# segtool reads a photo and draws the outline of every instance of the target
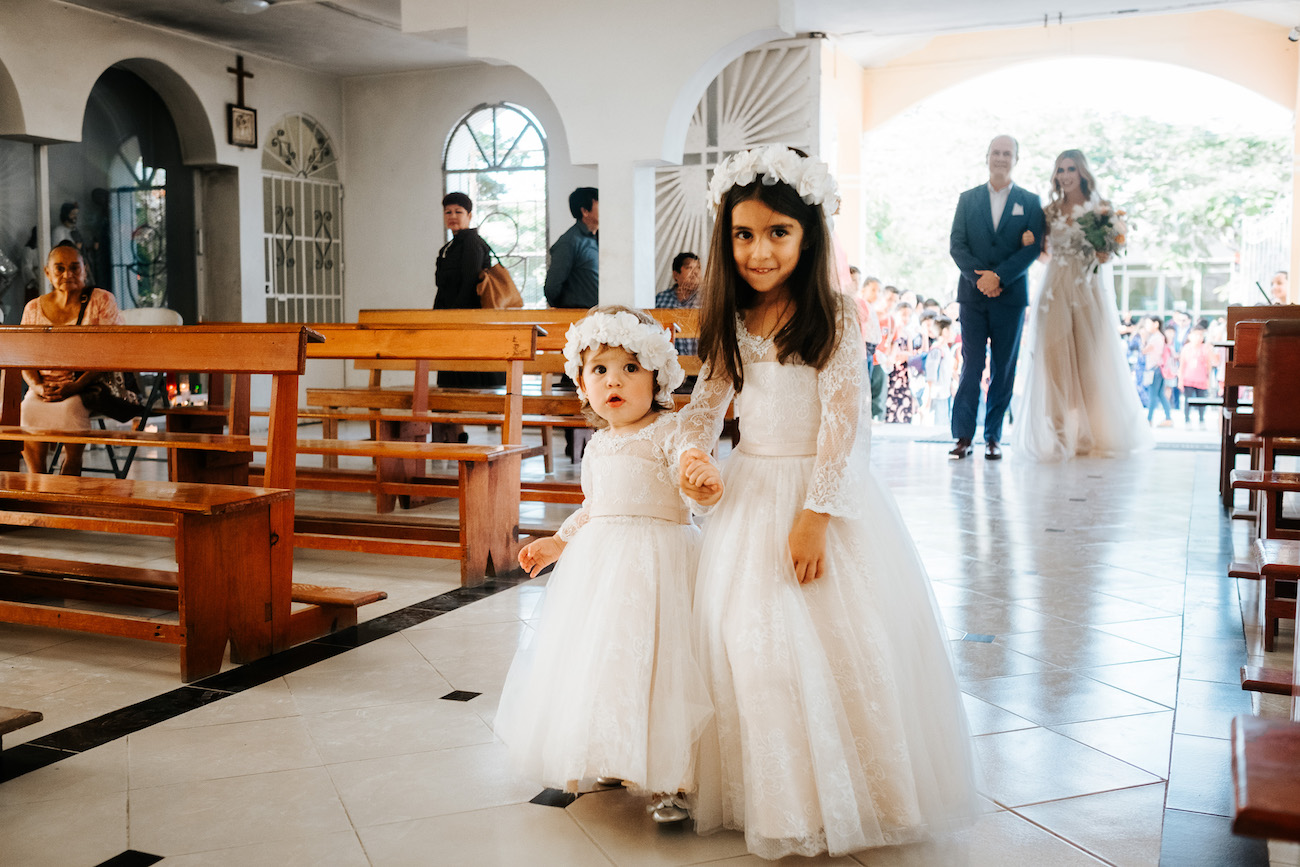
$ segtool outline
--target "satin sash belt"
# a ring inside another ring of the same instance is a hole
[[[778,443],[758,443],[744,440],[743,435],[738,450],[751,455],[781,457],[808,456],[817,455],[817,445],[816,441],[806,442]]]
[[[590,518],[607,517],[645,517],[661,519],[667,521],[682,524],[687,524],[691,523],[689,510],[684,506],[677,506],[664,504],[645,503],[641,504],[610,504],[602,508],[594,505],[589,507]]]

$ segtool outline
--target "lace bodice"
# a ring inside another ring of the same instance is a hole
[[[741,450],[768,456],[815,456],[816,463],[803,508],[842,517],[858,517],[860,496],[868,468],[870,428],[869,389],[864,389],[864,369],[860,330],[855,313],[844,304],[839,339],[828,363],[820,371],[794,358],[786,363],[778,362],[775,341],[750,334],[740,319],[737,324],[742,363],[745,369],[745,388],[736,399],[736,414],[741,422]],[[688,407],[681,412],[682,447],[697,447],[710,452],[718,438],[727,407],[734,394],[732,383],[724,375],[712,380],[707,364],[700,376]]]
[[[606,430],[596,431],[584,451],[581,473],[584,504],[565,521],[556,535],[566,542],[594,517],[625,517],[658,519],[683,523],[689,521],[688,501],[680,493],[676,458],[682,450],[678,413],[665,412],[640,431],[627,435],[615,435]]]

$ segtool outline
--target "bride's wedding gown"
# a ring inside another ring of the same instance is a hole
[[[1048,248],[1052,254],[1040,291],[1031,308],[1025,352],[1019,368],[1028,374],[1015,414],[1012,442],[1018,453],[1042,462],[1065,460],[1077,455],[1112,456],[1152,446],[1151,436],[1117,330],[1118,317],[1109,267],[1096,268],[1096,257],[1081,228],[1064,214],[1051,220],[1048,227]]]

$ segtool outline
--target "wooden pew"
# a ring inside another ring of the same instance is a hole
[[[1237,435],[1251,432],[1250,405],[1241,403],[1240,389],[1250,386],[1253,375],[1253,358],[1237,356],[1235,340],[1226,347],[1228,356],[1224,372],[1224,390],[1221,413],[1220,492],[1224,509],[1232,509],[1234,495],[1230,477],[1239,456],[1248,453],[1248,448],[1237,443]],[[1228,338],[1234,338],[1239,323],[1247,321],[1260,321],[1275,319],[1300,319],[1300,305],[1276,305],[1272,306],[1229,306],[1226,312],[1226,325]]]
[[[1261,469],[1257,470],[1234,470],[1231,475],[1233,486],[1258,493],[1259,525],[1251,561],[1246,565],[1236,565],[1234,574],[1263,579],[1266,585],[1261,596],[1261,622],[1264,628],[1264,649],[1272,651],[1278,619],[1295,615],[1295,582],[1300,575],[1300,534],[1282,514],[1282,498],[1285,493],[1300,492],[1300,475]],[[1296,375],[1296,365],[1300,365],[1300,321],[1277,320],[1260,324],[1261,337],[1254,339],[1255,323],[1243,322],[1238,325],[1239,349],[1249,359],[1252,348],[1257,347],[1254,383],[1254,432],[1265,444],[1265,452],[1273,438],[1300,435],[1300,376]]]
[[[37,711],[6,707],[0,707],[0,742],[4,735],[43,721],[43,714]],[[0,758],[4,754],[0,749]]]
[[[10,470],[0,475],[0,524],[174,537],[178,570],[150,570],[13,555],[0,555],[0,619],[121,635],[180,644],[182,676],[188,681],[218,671],[227,640],[237,661],[247,661],[356,622],[356,606],[383,597],[335,588],[296,588],[293,584],[293,497],[296,469],[297,382],[304,365],[309,331],[300,326],[173,327],[135,326],[20,327],[0,329],[0,469]],[[208,484],[185,479],[151,482],[16,473],[20,443],[34,439],[70,442],[146,443],[184,452],[252,454],[249,436],[152,433],[140,431],[30,431],[17,426],[21,369],[142,369],[152,365],[272,377],[268,432],[260,447],[266,451],[265,489]],[[180,624],[172,626],[137,617],[76,611],[29,601],[34,597],[57,596],[177,610]],[[294,602],[308,603],[295,612]]]
[[[476,363],[499,362],[506,368],[507,386],[500,392],[470,393],[477,401],[473,411],[492,413],[501,428],[501,444],[481,445],[426,442],[432,418],[420,399],[428,392],[405,390],[407,412],[373,413],[366,420],[376,423],[376,439],[346,440],[330,437],[297,441],[299,454],[366,457],[375,460],[375,471],[299,470],[298,487],[370,492],[375,496],[378,516],[369,518],[299,515],[295,540],[297,546],[459,559],[463,585],[479,583],[488,575],[516,569],[521,459],[538,451],[522,444],[522,369],[535,353],[538,331],[536,326],[491,324],[474,326],[432,325],[425,327],[347,325],[314,326],[326,339],[307,348],[309,359],[369,359],[427,364],[443,359]],[[459,522],[453,527],[384,519],[400,496],[416,503],[422,498],[455,497],[459,502]],[[427,461],[456,462],[459,474],[454,479],[428,476]]]
[[[379,309],[359,311],[359,325],[461,325],[466,327],[490,324],[533,324],[547,332],[538,336],[536,357],[524,365],[524,374],[541,378],[537,395],[556,394],[555,387],[564,371],[563,351],[569,326],[589,314],[588,309],[536,309],[484,310]],[[358,358],[355,368],[369,371],[369,386],[328,389],[308,389],[306,417],[321,417],[325,436],[334,436],[336,419],[340,412],[409,409],[406,401],[393,395],[394,389],[381,390],[383,371],[395,370],[415,371],[416,382],[427,382],[429,368],[408,363]],[[523,425],[541,429],[545,472],[553,472],[551,433],[553,427],[588,428],[588,424],[578,409],[577,401],[569,401],[562,412],[548,411],[535,402],[524,410]],[[426,406],[431,413],[463,413],[459,417],[430,419],[436,423],[455,424],[496,424],[492,418],[477,417],[464,406],[464,390],[430,389]],[[698,338],[699,331],[698,309],[647,309],[648,313],[681,338]],[[434,370],[502,370],[501,364],[439,360]],[[696,356],[680,356],[679,360],[688,375],[697,375],[701,364]]]
[[[1239,835],[1300,842],[1300,723],[1283,720],[1269,720],[1247,715],[1239,715],[1232,721],[1231,734],[1235,811],[1232,826],[1233,832]]]

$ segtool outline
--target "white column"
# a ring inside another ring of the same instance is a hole
[[[600,300],[602,304],[621,304],[634,307],[654,307],[654,279],[655,228],[654,169],[628,161],[602,162],[598,167],[598,186],[600,193]]]
[[[39,293],[43,294],[51,289],[44,273],[45,260],[51,248],[51,207],[49,193],[49,173],[48,144],[33,144],[33,150],[35,169],[35,189],[37,220],[37,242],[38,258],[42,267],[41,275],[39,279]]]

